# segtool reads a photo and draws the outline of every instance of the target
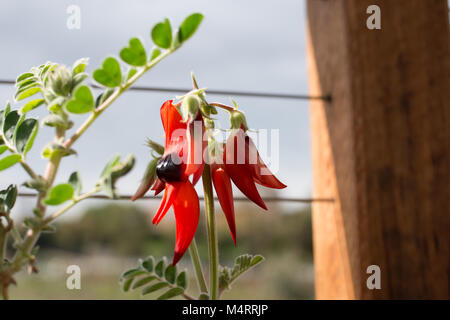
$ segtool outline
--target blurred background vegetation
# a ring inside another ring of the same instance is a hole
[[[129,204],[125,201],[96,203],[88,206],[74,218],[57,223],[55,233],[44,234],[39,241],[39,252],[37,265],[40,274],[30,276],[24,271],[17,276],[18,286],[11,286],[11,298],[16,299],[146,299],[152,296],[141,297],[138,291],[125,293],[121,290],[118,280],[124,270],[137,264],[137,259],[152,255],[158,258],[166,255],[171,261],[175,238],[175,228],[173,215],[170,211],[158,227],[151,225],[151,219],[158,202],[154,201],[143,202],[146,206]],[[314,299],[313,285],[312,239],[310,207],[294,204],[269,203],[269,212],[265,212],[246,202],[236,203],[237,239],[237,247],[234,246],[221,210],[217,210],[217,215],[221,264],[232,266],[235,257],[243,253],[262,254],[266,260],[235,283],[232,290],[224,293],[223,299]],[[65,271],[69,265],[78,265],[81,269],[81,290],[67,290],[65,281],[69,275]],[[206,228],[201,217],[196,237],[202,259],[206,264],[207,258]],[[187,269],[193,273],[189,256],[188,252],[177,267]],[[190,279],[188,290],[195,294],[197,290],[195,279]],[[204,272],[209,269],[204,263]]]

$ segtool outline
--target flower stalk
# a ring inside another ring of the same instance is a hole
[[[215,300],[218,298],[219,280],[218,276],[219,272],[218,245],[216,229],[215,217],[214,210],[214,202],[211,178],[210,170],[210,166],[206,163],[205,166],[202,177],[204,193],[206,213],[206,217],[208,240],[209,257],[210,269],[210,296],[211,300]]]
[[[195,238],[194,238],[191,243],[189,250],[190,255],[193,266],[196,276],[199,288],[201,293],[208,293],[208,290],[206,282],[204,276],[202,268],[200,256],[199,255],[197,246]]]

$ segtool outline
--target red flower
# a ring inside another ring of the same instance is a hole
[[[186,123],[183,122],[180,114],[170,99],[162,105],[160,112],[163,125],[165,132],[165,147],[164,152],[156,167],[156,174],[158,178],[152,188],[156,195],[164,189],[165,191],[159,207],[153,219],[153,224],[158,224],[166,214],[170,207],[173,207],[176,221],[176,238],[175,251],[172,264],[175,265],[181,258],[189,246],[195,234],[198,225],[199,217],[199,199],[193,185],[189,180],[189,177],[192,173],[196,181],[203,171],[204,166],[203,155],[203,149],[204,143],[202,143],[201,154],[199,158],[195,153],[199,151],[194,147],[200,143],[195,140],[202,138],[203,126],[199,136],[194,136],[195,127],[194,122],[190,120]],[[142,188],[139,188],[137,194],[131,199],[134,200],[142,196],[151,186],[145,185],[147,189],[143,192]],[[202,120],[200,113],[195,120]]]
[[[256,204],[267,211],[267,208],[256,187],[255,183],[271,188],[280,189],[287,187],[273,175],[262,160],[258,152],[256,147],[251,139],[246,133],[242,125],[240,129],[234,130],[227,140],[224,152],[224,160],[226,172],[240,191]]]
[[[243,125],[240,129],[234,130],[227,140],[223,152],[223,162],[216,159],[212,159],[211,168],[211,174],[214,187],[221,207],[226,217],[233,240],[236,246],[236,234],[235,215],[231,181],[232,180],[242,193],[259,206],[266,210],[268,210],[256,187],[255,183],[271,188],[280,189],[287,187],[273,175],[262,160],[251,138],[247,135]]]

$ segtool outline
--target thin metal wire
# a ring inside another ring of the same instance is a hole
[[[321,100],[330,101],[332,97],[328,96],[313,96],[297,94],[268,93],[255,92],[239,91],[215,90],[208,89],[206,93],[213,95],[220,95],[243,96],[250,97],[271,98],[284,99],[307,100]],[[151,86],[132,86],[127,90],[142,91],[164,92],[173,93],[184,93],[192,90],[189,88],[160,87]],[[0,85],[14,85],[16,81],[10,80],[0,79]],[[100,89],[101,87],[95,84],[91,84],[92,87]]]
[[[334,202],[334,198],[294,198],[272,197],[265,197],[263,200],[266,202],[290,202],[303,203],[324,202]],[[94,195],[88,199],[110,200],[112,199],[104,195]],[[21,197],[32,198],[38,195],[35,193],[19,193],[18,196]],[[152,196],[148,195],[150,196],[145,196],[140,199],[147,200],[160,200],[162,196]],[[120,195],[118,199],[123,200],[130,200],[132,196],[130,195]],[[237,201],[251,201],[245,197],[235,197],[234,200]],[[204,199],[203,196],[199,196],[200,201]],[[218,201],[217,197],[215,197],[215,201]]]

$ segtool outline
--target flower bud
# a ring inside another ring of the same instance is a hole
[[[199,97],[198,97],[194,95],[188,95],[183,98],[183,99],[180,110],[181,115],[184,122],[187,122],[188,120],[192,120],[196,118],[200,108],[202,102]]]
[[[71,70],[64,66],[58,66],[48,75],[48,84],[57,95],[67,96],[71,92],[72,86],[72,74]]]
[[[243,112],[236,110],[232,110],[234,111],[230,111],[230,119],[231,129],[240,129],[242,126],[245,131],[248,130],[247,121],[246,123],[246,118]]]

